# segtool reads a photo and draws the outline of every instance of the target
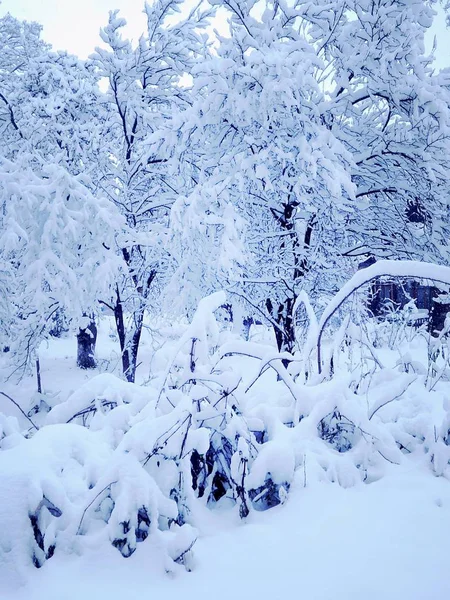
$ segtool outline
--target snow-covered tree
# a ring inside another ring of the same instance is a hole
[[[0,59],[0,126],[1,138],[0,142],[2,153],[11,157],[23,144],[26,134],[23,129],[27,121],[23,118],[28,105],[24,97],[26,93],[25,87],[28,83],[28,69],[30,62],[43,53],[48,52],[49,48],[40,38],[41,26],[36,23],[21,22],[9,15],[0,19],[0,40],[2,51]]]
[[[328,106],[323,112],[323,117],[329,128],[353,156],[352,179],[357,189],[358,213],[349,226],[354,241],[347,251],[351,255],[370,254],[377,257],[412,258],[442,262],[448,260],[445,241],[448,237],[448,191],[447,174],[450,163],[450,142],[449,81],[447,73],[433,74],[431,57],[425,54],[424,37],[434,18],[433,2],[423,0],[368,0],[338,1],[324,9],[323,4],[301,3],[309,34],[314,40],[324,64],[320,76],[327,88]]]
[[[106,246],[115,251],[110,225],[105,222],[105,207],[100,199],[97,213],[92,203],[93,184],[89,175],[95,167],[94,158],[98,152],[97,144],[100,137],[96,129],[99,91],[97,76],[81,61],[63,52],[51,52],[50,47],[40,40],[40,26],[18,21],[9,16],[0,20],[0,34],[5,51],[2,55],[1,83],[3,112],[0,151],[4,166],[2,186],[3,196],[3,221],[9,229],[3,237],[21,229],[26,237],[19,236],[14,252],[6,242],[7,250],[2,255],[10,274],[9,303],[14,303],[16,316],[21,315],[19,328],[25,336],[18,345],[27,349],[22,359],[26,363],[42,337],[55,329],[52,325],[53,317],[61,318],[64,310],[78,321],[83,315],[76,313],[77,301],[71,303],[67,294],[69,288],[63,269],[75,269],[75,262],[71,259],[67,265],[64,258],[64,243],[68,243],[67,256],[72,252],[72,242],[79,258],[87,256],[88,250],[99,244],[98,258],[109,260],[105,255]],[[39,293],[35,298],[18,290],[27,282],[21,279],[30,265],[42,259],[44,265],[47,259],[38,254],[45,244],[47,252],[53,252],[60,257],[61,281],[65,281],[65,298],[58,297],[58,292],[63,286],[59,285],[57,265],[52,266],[53,283],[51,288],[46,274],[32,282],[30,289],[36,284]],[[93,366],[94,337],[87,338],[79,335],[79,366]],[[64,231],[57,228],[75,218],[78,224],[79,239],[64,239]],[[52,211],[58,214],[58,225],[51,221],[46,226],[54,233],[45,240],[41,239],[43,225],[40,216],[48,217]],[[101,289],[105,294],[106,282],[93,286],[89,275],[85,284],[81,283],[84,293],[89,285],[92,292],[90,307],[95,307],[95,292]],[[71,284],[73,297],[77,297],[82,265],[81,261]],[[24,184],[24,188],[14,204],[11,199],[13,187]],[[36,254],[23,253],[21,247],[26,238]],[[95,231],[95,243],[83,236],[82,228],[92,237]],[[57,196],[67,194],[67,202],[58,203]],[[10,311],[2,320],[9,323],[13,317]],[[97,228],[101,223],[105,223],[105,234],[102,239],[102,227]],[[74,206],[80,206],[80,213],[75,216]],[[33,321],[23,316],[31,314],[37,318]],[[36,209],[45,198],[41,213]],[[30,210],[37,211],[33,221]],[[85,196],[88,203],[79,202]],[[47,293],[47,302],[41,299]],[[75,199],[73,187],[79,197]],[[42,328],[39,319],[46,324]],[[84,210],[91,201],[90,209]],[[87,219],[82,227],[82,218]]]
[[[35,23],[21,22],[8,15],[0,20],[0,37],[2,48],[0,79],[1,91],[0,102],[2,137],[0,148],[3,155],[12,159],[18,154],[28,154],[30,162],[37,164],[41,161],[57,163],[65,166],[73,174],[89,172],[88,157],[97,151],[95,145],[98,141],[95,112],[98,102],[98,78],[84,62],[64,52],[52,52],[50,47],[40,39],[41,27]]]
[[[72,176],[62,166],[49,164],[33,168],[18,159],[14,162],[1,158],[0,164],[0,260],[5,266],[5,285],[8,295],[9,314],[2,314],[2,321],[7,323],[4,345],[11,347],[16,368],[25,368],[33,357],[40,343],[51,328],[51,318],[59,309],[75,320],[96,310],[98,296],[107,297],[117,275],[118,266],[116,256],[110,249],[114,247],[116,230],[123,227],[122,218],[105,199],[94,197],[80,176]]]
[[[315,76],[321,65],[314,48],[304,35],[301,13],[298,9],[282,10],[279,3],[266,3],[257,6],[252,1],[227,2],[230,13],[230,37],[220,38],[217,54],[194,69],[194,105],[186,113],[179,161],[195,162],[197,184],[189,195],[178,200],[173,210],[173,222],[181,240],[184,270],[176,275],[181,286],[200,262],[197,274],[199,293],[218,282],[243,296],[267,316],[274,327],[279,349],[293,350],[294,345],[293,305],[301,289],[318,289],[317,280],[327,272],[332,280],[339,260],[339,251],[346,246],[346,223],[353,210],[353,188],[349,175],[351,156],[327,126],[320,109],[326,99]],[[256,17],[252,11],[263,11]]]
[[[331,3],[231,2],[226,5],[230,15],[230,37],[220,38],[216,54],[193,71],[195,101],[191,111],[185,111],[184,141],[176,158],[180,164],[195,165],[190,174],[195,183],[193,191],[180,198],[171,214],[180,249],[175,287],[186,284],[191,298],[196,284],[199,295],[222,286],[236,291],[272,321],[280,348],[294,348],[293,306],[301,288],[307,290],[319,304],[356,265],[350,258],[365,255],[446,260],[445,240],[448,236],[447,182],[445,175],[449,166],[449,135],[448,82],[445,73],[434,75],[424,51],[424,34],[434,16],[428,1],[369,0]],[[199,248],[207,248],[198,262]]]
[[[147,30],[135,47],[120,35],[125,22],[115,11],[110,14],[109,24],[100,33],[108,49],[98,48],[91,59],[98,75],[108,79],[108,88],[103,101],[104,112],[101,116],[101,146],[99,153],[97,180],[98,189],[103,190],[114,205],[118,207],[127,220],[129,233],[122,243],[119,253],[123,263],[123,278],[117,283],[114,303],[108,303],[114,314],[122,353],[123,371],[128,380],[134,381],[144,314],[169,270],[166,234],[170,207],[180,192],[178,188],[180,182],[167,166],[167,153],[161,145],[160,130],[176,107],[182,108],[190,102],[188,92],[180,83],[182,76],[191,69],[203,44],[196,30],[203,25],[204,16],[195,10],[184,20],[173,20],[181,4],[180,0],[158,1],[151,5],[146,4]]]

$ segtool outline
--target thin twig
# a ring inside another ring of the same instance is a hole
[[[36,430],[39,430],[39,428],[32,420],[23,410],[20,406],[15,400],[5,393],[1,391],[0,392],[1,396],[2,395],[11,401],[19,410],[22,414],[31,424]]]
[[[118,482],[117,481],[113,481],[105,486],[103,489],[98,492],[98,493],[92,500],[85,508],[82,514],[77,530],[76,535],[79,535],[80,533],[83,520],[87,511],[92,505],[95,501],[103,492],[109,488],[114,484]]]
[[[374,415],[382,408],[388,404],[395,401],[401,397],[408,389],[411,385],[411,384],[415,382],[417,378],[413,378],[407,385],[404,389],[392,398],[388,400],[380,405],[374,410],[373,411],[368,418],[369,418],[370,421]]]
[[[173,559],[175,563],[180,564],[182,564],[182,561],[184,557],[192,548],[196,542],[197,540],[197,538],[195,538],[186,549],[179,554],[175,559]]]

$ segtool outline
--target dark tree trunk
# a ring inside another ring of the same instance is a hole
[[[134,383],[137,365],[137,358],[142,330],[144,311],[142,308],[134,313],[134,326],[132,331],[127,334],[125,324],[123,307],[119,292],[120,291],[116,290],[116,304],[114,308],[114,314],[121,352],[122,369],[127,381]]]
[[[124,348],[122,352],[122,360],[123,372],[127,380],[128,381],[134,383],[137,365],[137,358],[142,330],[143,318],[143,312],[139,312],[138,314],[135,314],[135,326],[132,332],[130,332]]]
[[[275,308],[269,298],[266,302],[266,306],[269,313],[277,325],[274,329],[278,350],[281,352],[285,351],[292,352],[295,344],[295,332],[294,321],[292,311],[295,301],[295,297],[289,297],[283,302],[278,303],[278,304]]]
[[[123,374],[129,382],[134,382],[137,365],[137,358],[140,341],[147,298],[153,281],[156,276],[156,270],[151,270],[145,280],[138,277],[134,264],[133,256],[137,256],[139,261],[143,255],[139,246],[134,246],[131,251],[126,248],[122,248],[122,254],[125,262],[128,268],[135,291],[134,306],[132,300],[129,305],[132,309],[132,321],[131,326],[127,329],[125,322],[124,306],[118,286],[116,286],[116,302],[114,308],[114,314],[121,352]]]
[[[40,361],[38,357],[36,360],[36,368],[37,386],[37,390],[39,394],[42,394],[42,384],[41,380]]]
[[[95,356],[95,349],[97,337],[97,328],[95,322],[92,320],[86,328],[80,328],[77,337],[77,367],[84,369],[92,369],[96,367]]]
[[[269,297],[266,301],[266,307],[273,321],[275,321],[274,330],[278,349],[281,353],[282,351],[293,352],[295,345],[295,320],[292,312],[294,307],[297,296],[294,290],[303,276],[309,271],[308,260],[304,257],[300,259],[299,252],[301,245],[295,227],[295,210],[296,204],[287,203],[284,207],[284,212],[280,215],[273,213],[275,217],[283,229],[290,232],[290,236],[292,251],[294,255],[294,264],[292,278],[284,301],[272,301]],[[307,224],[302,247],[303,251],[307,249],[311,246],[311,240],[315,222],[315,216],[312,216]]]

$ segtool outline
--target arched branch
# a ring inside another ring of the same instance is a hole
[[[320,375],[322,369],[321,350],[322,336],[327,325],[330,320],[352,294],[375,279],[381,277],[423,279],[432,280],[434,283],[446,286],[450,285],[450,267],[447,267],[430,263],[415,261],[405,261],[381,260],[366,268],[360,270],[344,285],[331,301],[323,313],[319,323],[317,337],[317,351],[318,371]]]

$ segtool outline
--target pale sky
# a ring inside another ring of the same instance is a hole
[[[52,44],[55,50],[65,50],[82,58],[86,58],[101,42],[99,35],[99,29],[107,24],[109,10],[118,9],[128,23],[126,31],[127,36],[137,40],[145,27],[145,17],[142,11],[144,4],[144,0],[1,0],[0,9],[0,17],[8,12],[13,16],[19,19],[35,21],[43,25],[42,39]]]
[[[128,37],[137,40],[145,28],[145,18],[142,12],[144,0],[0,0],[0,17],[9,12],[16,18],[39,22],[43,27],[43,39],[51,44],[56,50],[61,49],[85,58],[100,44],[99,29],[107,24],[109,9],[119,9],[121,16],[125,18],[128,24],[125,32]],[[427,37],[430,49],[435,34],[438,41],[437,63],[436,68],[442,68],[450,65],[450,30],[446,30],[444,13],[440,10],[433,29]]]

